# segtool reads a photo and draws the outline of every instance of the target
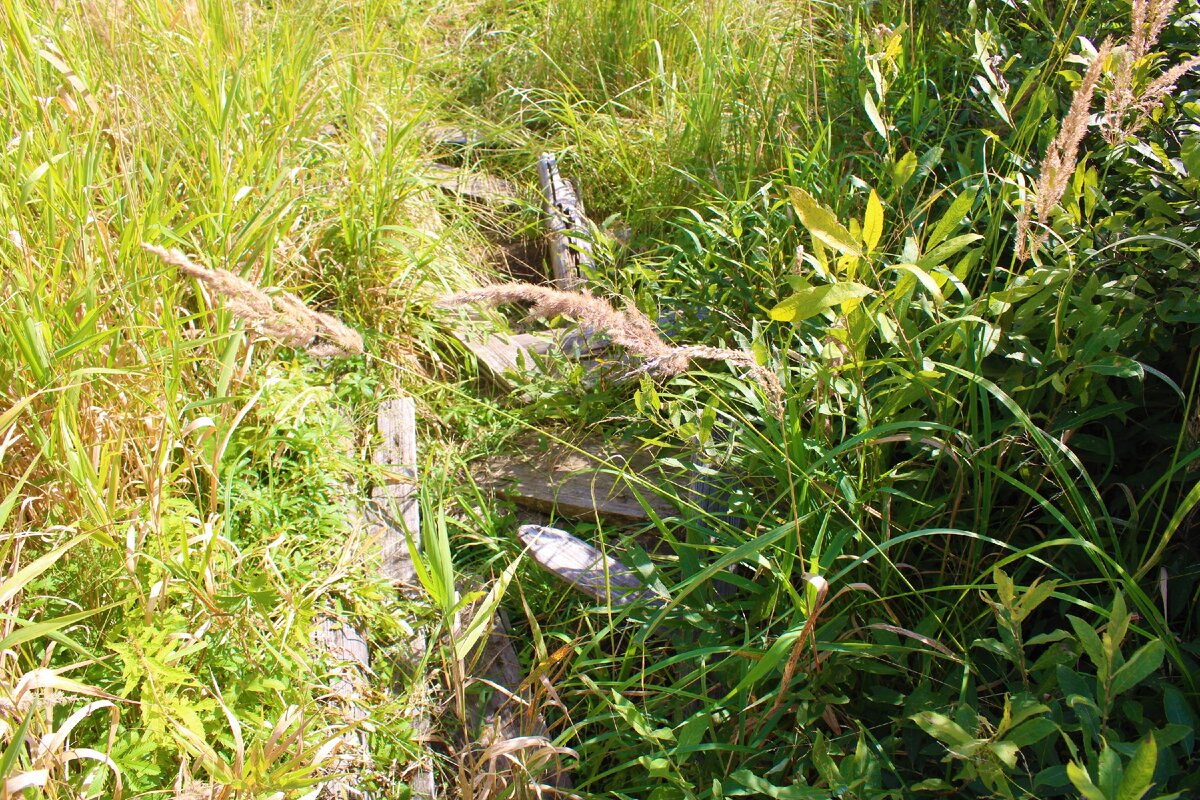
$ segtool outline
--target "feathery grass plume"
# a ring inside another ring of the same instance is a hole
[[[1044,227],[1049,217],[1050,211],[1058,205],[1070,182],[1078,162],[1079,148],[1087,131],[1091,103],[1102,69],[1112,50],[1112,41],[1109,37],[1103,42],[1084,75],[1081,83],[1074,95],[1069,109],[1061,124],[1058,134],[1049,146],[1041,166],[1034,205],[1038,224]],[[1049,236],[1047,231],[1040,232],[1030,245],[1031,218],[1028,203],[1022,209],[1018,217],[1015,257],[1018,261],[1025,261],[1032,251],[1043,244]]]
[[[1119,63],[1112,87],[1105,93],[1105,112],[1101,127],[1106,140],[1113,145],[1140,129],[1154,112],[1171,93],[1180,77],[1200,64],[1200,57],[1194,57],[1175,65],[1149,84],[1139,94],[1133,91],[1133,73],[1135,65],[1150,54],[1178,0],[1133,0],[1131,12],[1131,34],[1128,44],[1117,53]]]
[[[783,389],[777,376],[756,362],[751,354],[741,350],[694,345],[674,346],[663,341],[648,318],[633,306],[619,311],[607,301],[585,292],[566,292],[530,283],[497,284],[444,297],[438,304],[445,308],[476,304],[495,306],[509,304],[530,305],[529,317],[547,319],[559,316],[571,317],[585,326],[606,334],[613,343],[645,359],[645,363],[636,369],[634,373],[646,372],[668,377],[684,373],[694,360],[717,360],[746,369],[763,388],[777,415],[782,413]]]
[[[176,249],[170,250],[143,242],[142,247],[190,277],[197,279],[216,297],[220,297],[233,315],[243,320],[255,331],[265,337],[285,345],[303,349],[315,357],[330,357],[362,354],[364,347],[361,335],[332,316],[311,310],[296,296],[286,292],[271,296],[238,275],[223,269],[211,269],[194,263],[182,252]]]

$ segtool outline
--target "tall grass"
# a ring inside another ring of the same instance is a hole
[[[370,334],[375,354],[396,357],[437,350],[443,342],[412,314],[423,298],[457,288],[472,271],[454,234],[432,232],[444,241],[431,269],[431,239],[418,223],[439,203],[417,178],[425,147],[418,124],[426,118],[412,64],[387,30],[414,35],[421,22],[411,11],[380,2],[306,2],[285,7],[227,2],[167,3],[145,0],[64,4],[6,0],[0,10],[0,128],[5,131],[0,158],[0,442],[5,618],[0,674],[0,785],[49,797],[115,796],[210,785],[221,796],[310,791],[330,768],[335,735],[352,720],[323,699],[330,666],[311,651],[315,615],[339,609],[353,621],[369,620],[383,641],[396,633],[393,595],[372,570],[372,550],[346,518],[347,484],[362,476],[343,414],[365,411],[379,381],[361,360],[326,367],[258,338],[206,288],[141,250],[143,240],[184,251],[204,266],[231,271],[262,287],[284,287]],[[405,764],[416,748],[393,700],[384,693],[363,701],[381,714],[375,749],[381,763],[361,780],[394,792],[403,783],[387,762]],[[339,398],[323,387],[337,378]]]

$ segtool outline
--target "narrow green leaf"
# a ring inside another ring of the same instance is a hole
[[[1156,639],[1136,651],[1122,667],[1114,672],[1111,679],[1110,700],[1133,688],[1159,669],[1164,658],[1165,648],[1161,640]]]
[[[911,719],[928,734],[943,743],[952,746],[962,746],[978,741],[954,721],[947,716],[938,712],[926,711],[912,716]]]
[[[842,282],[814,287],[798,292],[780,303],[770,311],[771,318],[777,321],[787,321],[798,323],[821,312],[850,300],[861,298],[873,294],[873,290],[861,284],[853,282]]]
[[[1116,794],[1116,800],[1140,800],[1151,789],[1158,759],[1157,745],[1153,734],[1146,736],[1139,745],[1132,759],[1126,768]]]
[[[929,270],[940,265],[971,244],[983,238],[980,234],[963,234],[952,238],[940,244],[917,260],[917,264],[925,270]]]
[[[24,588],[27,584],[56,563],[65,553],[84,540],[88,538],[88,534],[83,534],[73,538],[61,546],[43,555],[20,570],[9,579],[0,584],[0,607],[4,606],[13,596]]]
[[[800,218],[801,222],[814,238],[842,253],[861,257],[863,253],[858,243],[848,230],[839,222],[831,211],[823,206],[804,190],[793,187],[789,189],[790,198]]]
[[[1086,654],[1101,674],[1100,680],[1102,684],[1107,682],[1107,671],[1108,663],[1099,637],[1094,629],[1086,622],[1079,618],[1072,615],[1067,615],[1068,620],[1080,641]]]
[[[472,619],[463,635],[454,642],[456,656],[461,660],[465,660],[471,653],[482,636],[490,630],[492,619],[521,561],[521,556],[517,556],[495,581],[481,602],[474,607]]]
[[[1067,765],[1067,773],[1071,782],[1086,800],[1109,800],[1093,782],[1085,770],[1073,761]]]
[[[963,218],[971,209],[977,194],[975,190],[968,190],[959,195],[951,204],[949,208],[934,227],[926,241],[925,248],[931,250],[944,241],[951,232],[960,225]]]

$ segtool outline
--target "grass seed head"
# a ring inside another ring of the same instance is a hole
[[[567,292],[548,287],[522,283],[497,284],[447,296],[439,302],[444,308],[476,304],[492,306],[515,304],[531,306],[528,317],[536,319],[549,319],[560,316],[570,317],[596,332],[603,332],[617,345],[645,359],[645,363],[635,371],[653,373],[662,377],[671,377],[684,373],[696,360],[715,360],[746,369],[767,395],[776,414],[781,414],[783,398],[782,386],[776,375],[757,363],[751,354],[741,350],[692,345],[674,347],[663,340],[647,317],[633,306],[620,311],[607,301],[585,292]]]
[[[332,316],[310,309],[296,296],[286,292],[270,295],[238,275],[223,269],[211,269],[195,263],[180,251],[143,243],[143,247],[167,263],[177,267],[182,273],[201,282],[211,294],[222,299],[227,309],[263,336],[285,345],[302,349],[316,357],[348,356],[363,353],[364,347],[361,335]]]
[[[1050,144],[1042,163],[1037,185],[1037,191],[1034,207],[1038,224],[1044,227],[1051,211],[1060,203],[1078,163],[1079,149],[1086,134],[1093,96],[1104,65],[1112,50],[1112,39],[1106,39],[1091,62],[1073,98],[1069,109],[1054,140]],[[1031,219],[1027,205],[1018,217],[1016,259],[1022,261],[1030,255],[1030,235]],[[1045,242],[1049,234],[1043,231],[1034,238],[1031,249],[1035,249]]]

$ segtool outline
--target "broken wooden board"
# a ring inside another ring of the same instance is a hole
[[[559,789],[571,789],[572,780],[559,757],[561,753],[553,746],[549,730],[539,709],[531,683],[526,679],[514,646],[512,630],[507,615],[501,608],[493,614],[490,631],[480,650],[470,672],[492,689],[486,701],[473,709],[484,768],[490,775],[512,769],[511,765],[492,754],[504,747],[506,742],[527,741],[536,752],[535,758],[523,763],[532,770],[540,760],[543,768],[537,777],[544,783]]]
[[[628,444],[611,444],[596,440],[585,440],[574,446],[552,442],[542,448],[536,435],[520,437],[516,443],[517,454],[490,459],[483,464],[479,482],[507,494],[524,507],[568,517],[593,519],[598,515],[625,521],[648,521],[651,513],[659,517],[673,516],[678,512],[674,505],[654,492],[650,487],[667,488],[673,481],[656,459],[657,451]]]
[[[549,355],[560,354],[588,365],[592,354],[608,346],[608,340],[598,336],[589,336],[577,330],[544,331],[536,333],[501,333],[479,334],[461,327],[451,330],[452,335],[471,352],[494,381],[507,391],[513,391],[533,374],[539,371]]]
[[[580,591],[610,606],[623,606],[638,600],[648,600],[653,598],[639,575],[630,568],[579,539],[560,529],[536,525],[523,525],[518,530],[518,535],[528,552],[542,568],[570,584]]]
[[[409,550],[408,538],[420,547],[420,516],[417,490],[415,405],[412,398],[405,397],[381,402],[377,414],[377,425],[380,441],[373,453],[373,462],[387,472],[383,483],[373,489],[367,520],[382,547],[382,574],[388,579],[410,589],[418,588],[416,573]]]
[[[592,228],[585,215],[582,201],[572,185],[560,176],[555,154],[543,152],[538,161],[538,174],[544,201],[549,239],[549,252],[555,288],[565,291],[575,291],[582,288],[588,271],[594,266],[591,243]]]
[[[367,641],[353,628],[327,616],[322,616],[317,622],[312,635],[314,645],[339,665],[333,671],[328,695],[321,698],[322,702],[340,706],[340,712],[350,725],[340,735],[340,743],[334,758],[333,769],[337,776],[322,784],[320,797],[346,800],[366,797],[358,785],[357,775],[372,763],[367,734],[361,725],[368,719],[368,712],[357,702],[368,682],[367,678],[370,673]]]
[[[418,590],[419,585],[409,546],[410,538],[414,546],[420,548],[420,519],[418,489],[415,402],[410,396],[381,402],[377,412],[376,425],[380,440],[373,453],[373,463],[383,468],[386,474],[383,483],[373,489],[367,515],[369,531],[379,542],[382,552],[381,573],[402,592],[410,593]],[[425,676],[414,670],[412,692],[417,713],[411,724],[419,741],[431,738],[432,725],[427,711],[429,690]],[[436,793],[432,765],[424,760],[415,766],[410,782],[413,796],[419,800],[434,800]],[[424,633],[419,631],[409,641],[405,659],[411,665],[419,665],[425,656],[426,643]]]
[[[425,176],[429,181],[451,193],[474,201],[499,205],[514,205],[521,203],[521,193],[517,185],[509,181],[486,174],[473,172],[437,162],[425,165]]]

